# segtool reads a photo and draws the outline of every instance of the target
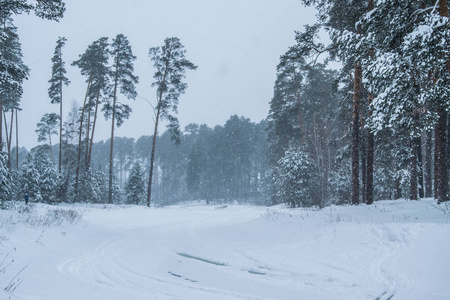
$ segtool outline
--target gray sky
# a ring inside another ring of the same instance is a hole
[[[59,105],[51,105],[48,96],[48,81],[51,75],[51,60],[58,35],[68,38],[63,54],[71,85],[64,89],[64,120],[73,100],[83,103],[86,86],[85,78],[80,75],[78,68],[70,65],[94,41],[103,36],[109,37],[110,41],[119,33],[127,35],[137,59],[135,63],[135,73],[141,78],[137,88],[139,96],[148,99],[152,104],[156,102],[155,89],[151,87],[152,77],[155,71],[148,56],[148,48],[162,45],[165,37],[179,37],[187,52],[185,56],[199,67],[196,71],[188,71],[186,80],[189,86],[185,94],[181,96],[178,116],[182,128],[190,123],[205,124],[210,126],[221,125],[233,114],[242,115],[257,123],[267,116],[279,57],[294,44],[294,30],[302,30],[303,25],[315,22],[314,9],[302,7],[299,0],[144,0],[77,0],[67,1],[67,11],[60,23],[42,20],[30,14],[16,17],[25,62],[31,69],[30,79],[24,84],[24,93],[21,103],[19,134],[20,145],[29,149],[37,144],[36,125],[44,113],[59,112]],[[131,117],[116,131],[116,135],[137,138],[143,135],[151,135],[153,131],[152,111],[150,105],[140,98],[130,101],[119,95],[119,101],[129,104],[133,110]],[[111,124],[100,115],[95,141],[109,139]],[[54,143],[59,140],[57,136],[53,136]]]

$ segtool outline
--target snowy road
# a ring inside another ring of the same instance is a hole
[[[209,299],[380,299],[450,299],[450,288],[448,284],[450,261],[447,251],[450,247],[450,225],[448,215],[436,209],[431,201],[411,202],[393,202],[385,201],[372,206],[326,208],[320,211],[240,206],[232,205],[220,210],[212,206],[192,205],[153,209],[139,207],[106,209],[87,208],[81,223],[63,228],[47,229],[39,241],[28,248],[25,241],[33,233],[30,228],[9,241],[18,248],[19,262],[30,263],[27,272],[22,275],[24,281],[11,299],[135,299],[190,299],[194,300]]]

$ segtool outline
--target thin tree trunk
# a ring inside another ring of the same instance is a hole
[[[362,203],[366,203],[366,188],[367,180],[366,182],[367,176],[367,162],[366,149],[367,151],[366,142],[366,134],[367,130],[365,130],[364,125],[364,119],[361,112],[360,117],[360,121],[361,125],[360,132],[360,149],[361,171],[361,181],[362,185],[361,189],[362,195]]]
[[[61,173],[62,157],[62,136],[63,120],[62,116],[63,108],[63,103],[62,96],[63,98],[62,87],[62,80],[60,83],[60,123],[59,142],[59,155],[58,168],[58,172]],[[61,49],[60,50],[61,52]]]
[[[402,196],[402,191],[400,185],[400,178],[396,178],[394,182],[394,200],[400,199]]]
[[[11,166],[11,156],[12,138],[13,127],[14,117],[14,108],[12,108],[11,113],[10,126],[9,135],[8,152],[8,168],[12,167]]]
[[[352,199],[351,204],[355,205],[359,204],[360,200],[359,199],[359,116],[361,93],[362,69],[358,62],[355,62],[354,86],[353,103],[352,131]]]
[[[367,140],[367,166],[366,173],[367,171],[366,184],[366,203],[370,205],[371,203],[372,205],[374,200],[373,193],[373,180],[374,158],[374,137],[373,132],[369,129],[367,135],[368,133]]]
[[[441,104],[438,108],[437,112],[438,116],[438,120],[436,128],[435,138],[436,142],[436,158],[435,156],[437,171],[437,192],[435,196],[440,204],[441,203],[449,200],[448,190],[449,186],[448,179],[448,168],[446,143],[447,117],[448,113],[447,113],[443,104]],[[439,0],[439,9],[438,9],[440,16],[447,17],[448,19],[449,15],[447,0]],[[448,60],[446,66],[450,74],[450,60]]]
[[[423,164],[422,142],[420,137],[419,137],[415,139],[415,143],[417,158],[417,170],[418,190],[418,197],[420,198],[424,198],[424,185]]]
[[[113,105],[111,132],[110,151],[110,155],[109,176],[109,188],[108,203],[112,205],[113,199],[112,200],[113,175],[113,155],[114,139],[115,119],[117,90],[118,80],[118,65],[119,55],[117,55],[116,64],[115,80],[114,84]]]
[[[415,139],[412,139],[410,143],[410,152],[411,150],[410,157],[410,199],[413,200],[418,200],[417,193],[417,149]]]
[[[82,137],[83,127],[84,115],[87,99],[89,94],[90,84],[91,86],[92,75],[89,80],[83,105],[80,119],[79,138],[78,150],[77,165],[76,171],[75,190],[75,198],[76,200],[78,194],[79,178],[81,159],[81,151]]]
[[[95,129],[97,117],[99,101],[100,91],[100,89],[99,88],[97,95],[96,104],[95,108],[93,124],[91,134],[90,144],[89,149],[89,153],[87,163],[87,167],[89,167],[90,166],[92,151],[94,136]]]
[[[3,102],[3,98],[1,98],[0,101],[0,152],[4,151],[3,150],[3,108],[4,104]]]
[[[432,133],[431,131],[427,131],[426,133],[425,131],[425,160],[424,165],[425,187],[425,197],[432,197],[433,194],[432,189]]]
[[[59,143],[59,155],[58,168],[58,172],[61,173],[62,155],[62,136],[63,120],[62,116],[63,104],[63,90],[62,92],[63,86],[62,76],[63,77],[62,71],[60,71],[60,97],[60,124]],[[61,67],[63,65],[62,58],[62,47],[59,47],[59,55],[60,63]]]
[[[151,202],[152,182],[153,170],[155,153],[156,145],[157,130],[158,128],[160,113],[160,109],[161,111],[160,105],[158,105],[157,113],[155,122],[155,126],[153,138],[152,143],[152,149],[150,161],[149,181],[148,183],[147,202],[147,206],[150,207]],[[162,92],[160,95],[160,100],[157,102],[160,103],[162,96]]]
[[[157,113],[155,122],[155,126],[152,144],[152,149],[150,163],[149,180],[148,184],[147,199],[147,206],[150,207],[151,201],[152,182],[154,161],[156,146],[156,140],[159,121],[159,119],[161,111],[161,104],[163,95],[163,91],[160,91],[159,96],[159,98],[157,104]],[[168,69],[168,65],[169,61],[167,61],[163,77],[162,82],[161,84],[165,84],[165,82],[167,75]]]
[[[16,123],[16,169],[19,170],[19,143],[18,126],[18,110],[17,108],[15,109],[16,119],[15,117]]]
[[[367,162],[366,173],[367,171],[366,180],[366,185],[365,196],[367,205],[373,204],[374,199],[373,196],[373,180],[374,158],[374,135],[371,129],[368,127],[367,134]],[[373,115],[370,107],[373,101],[374,97],[373,93],[369,93],[368,98],[368,114],[369,118]],[[368,0],[368,10],[369,12],[373,10],[374,6],[373,0]],[[374,55],[374,49],[369,49],[369,56],[372,58]]]
[[[88,167],[88,163],[89,147],[90,143],[89,142],[90,124],[91,116],[91,97],[89,97],[88,106],[88,111],[86,131],[85,138],[86,139],[85,144],[85,164],[86,168]]]
[[[449,200],[447,192],[448,192],[448,177],[446,145],[447,114],[444,108],[440,107],[438,110],[438,122],[436,128],[435,138],[436,146],[436,158],[435,156],[436,164],[436,182],[437,180],[436,189],[436,197],[439,203],[441,203]]]
[[[52,147],[51,134],[49,131],[48,137],[49,137],[50,153],[51,157],[52,167],[54,167],[53,151]]]
[[[3,117],[5,128],[6,144],[6,150],[7,152],[10,147],[9,133],[6,119],[6,113],[4,109],[3,111]]]

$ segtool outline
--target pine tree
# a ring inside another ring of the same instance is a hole
[[[140,164],[136,163],[131,170],[125,189],[127,202],[129,204],[134,204],[139,205],[145,203],[145,189],[144,174]]]
[[[106,199],[105,195],[106,185],[104,180],[105,176],[102,172],[96,171],[91,168],[89,168],[84,171],[86,173],[81,176],[80,190],[77,195],[79,199],[76,200],[86,203],[104,203]]]
[[[106,118],[111,117],[112,122],[111,129],[110,152],[109,175],[109,193],[108,202],[113,203],[113,168],[114,134],[115,126],[120,126],[129,116],[131,112],[131,108],[127,105],[121,103],[117,101],[119,87],[121,93],[125,95],[128,99],[136,99],[137,93],[134,86],[139,82],[139,78],[133,74],[134,70],[133,62],[136,58],[133,54],[128,39],[122,34],[118,34],[111,45],[112,50],[111,53],[114,60],[113,68],[111,72],[111,76],[114,86],[112,103],[107,103],[103,108]]]
[[[38,175],[39,189],[40,195],[42,199],[38,200],[46,203],[54,203],[59,199],[56,199],[58,183],[58,174],[55,169],[53,162],[45,152],[39,149],[35,154],[33,158],[33,163],[39,176]]]
[[[80,56],[79,60],[73,62],[72,65],[80,67],[82,75],[87,77],[89,88],[87,92],[88,101],[87,105],[84,109],[89,111],[86,139],[86,167],[89,167],[92,153],[93,142],[99,106],[103,101],[110,96],[109,76],[111,71],[108,63],[110,55],[108,40],[106,37],[101,37],[90,45],[88,47],[84,53]],[[90,115],[92,107],[94,108],[92,127],[90,136],[89,138]]]
[[[53,64],[52,65],[52,76],[49,81],[50,85],[48,92],[52,104],[56,103],[60,105],[60,113],[59,118],[60,122],[59,135],[59,157],[58,170],[61,174],[62,154],[62,138],[63,122],[62,118],[63,102],[63,85],[68,86],[70,82],[66,76],[65,78],[66,71],[65,67],[65,63],[62,58],[62,48],[64,47],[67,40],[65,37],[59,37],[56,44],[54,55],[51,60]]]
[[[36,132],[38,135],[38,141],[40,142],[44,142],[48,141],[49,143],[50,149],[50,153],[51,161],[53,161],[53,157],[52,144],[51,136],[55,134],[59,134],[57,130],[60,117],[55,113],[46,113],[41,119],[41,121],[37,124],[37,128]]]
[[[319,177],[314,162],[302,148],[292,144],[286,152],[284,157],[279,160],[278,165],[278,172],[279,176],[276,180],[277,194],[282,199],[284,203],[288,204],[292,207],[309,206],[317,205],[321,207],[324,205],[320,202],[319,189]]]
[[[17,28],[13,25],[11,17],[5,11],[1,11],[0,16],[0,21],[3,23],[0,26],[0,149],[2,149],[3,143],[3,119],[5,110],[9,109],[12,112],[19,107],[19,101],[23,91],[22,87],[23,81],[28,78],[29,70],[22,60],[22,56],[21,47],[17,33]],[[11,125],[11,133],[12,131],[12,123]],[[9,141],[9,148],[11,146]]]
[[[375,96],[372,106],[373,110],[372,127],[375,132],[387,128],[392,128],[397,131],[401,131],[410,138],[411,151],[410,156],[411,172],[414,176],[418,167],[421,172],[417,149],[417,144],[423,132],[429,130],[434,126],[436,134],[435,157],[436,164],[435,174],[439,174],[435,182],[440,187],[437,191],[436,198],[440,201],[447,201],[448,179],[448,172],[446,160],[446,124],[447,112],[450,105],[450,91],[449,87],[450,75],[448,54],[450,50],[448,42],[450,38],[450,30],[448,15],[448,6],[446,1],[424,1],[410,2],[385,1],[377,3],[374,11],[368,14],[360,21],[364,29],[371,33],[360,42],[376,49],[374,57],[363,61],[367,70],[367,79],[366,86]],[[417,183],[417,178],[411,176],[411,199],[417,198],[417,191],[414,187]]]
[[[30,199],[38,202],[42,202],[42,197],[40,187],[41,176],[34,163],[33,157],[29,154],[26,160],[22,166],[21,170],[19,174],[19,195],[29,195]]]
[[[186,51],[178,38],[174,37],[165,39],[163,47],[155,47],[149,49],[149,55],[154,64],[154,66],[157,70],[153,76],[156,81],[151,85],[157,87],[157,99],[155,124],[150,162],[149,181],[147,195],[147,206],[150,206],[151,197],[152,181],[156,144],[156,140],[160,118],[168,121],[168,128],[172,135],[172,138],[177,142],[179,142],[180,129],[178,119],[170,111],[176,114],[180,95],[184,93],[188,84],[181,81],[185,76],[186,69],[194,70],[198,67],[184,57]]]

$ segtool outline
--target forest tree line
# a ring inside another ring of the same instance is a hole
[[[114,128],[121,125],[130,115],[131,107],[116,100],[119,93],[131,100],[137,96],[134,86],[139,80],[133,73],[134,56],[125,35],[117,35],[111,44],[105,36],[93,42],[73,65],[79,67],[86,80],[86,97],[81,107],[74,107],[64,121],[59,114],[45,114],[37,128],[39,140],[49,145],[35,148],[27,158],[20,158],[21,149],[16,145],[15,155],[11,145],[13,124],[20,108],[21,84],[28,74],[28,68],[23,64],[18,37],[10,16],[23,11],[11,9],[3,18],[1,63],[2,67],[0,129],[3,149],[2,162],[2,199],[11,199],[25,192],[40,194],[42,201],[95,202],[150,204],[151,195],[161,203],[192,199],[204,199],[208,201],[251,201],[270,204],[285,203],[293,207],[306,206],[325,206],[332,203],[371,204],[376,200],[386,199],[435,197],[441,203],[449,200],[450,132],[450,29],[447,1],[347,1],[347,6],[336,0],[301,0],[306,5],[317,7],[318,22],[295,34],[296,43],[281,56],[267,119],[257,124],[242,117],[232,116],[225,125],[213,128],[191,124],[181,131],[176,114],[178,100],[188,86],[182,81],[186,70],[195,70],[196,66],[184,58],[185,51],[177,38],[166,39],[162,47],[151,48],[149,53],[156,69],[154,85],[157,89],[155,134],[137,140],[114,137]],[[56,43],[48,98],[54,103],[62,105],[62,86],[69,84],[62,57],[65,38],[60,38]],[[99,109],[112,121],[111,137],[108,142],[93,143],[96,122]],[[32,189],[30,185],[33,181],[56,177],[55,184],[51,189],[41,182]],[[168,121],[168,131],[158,136],[158,123],[161,118]],[[330,45],[323,45],[317,37],[325,32],[330,35]],[[338,70],[329,69],[328,61],[338,61],[343,66]],[[51,136],[59,134],[58,150],[51,144]],[[326,55],[325,62],[319,62],[319,55]],[[19,182],[20,190],[9,182]],[[49,201],[50,191],[56,195]]]
[[[374,200],[385,199],[434,197],[440,203],[449,201],[450,99],[450,27],[447,0],[411,1],[302,0],[303,4],[314,6],[317,10],[318,22],[296,33],[296,43],[282,56],[277,69],[277,80],[268,118],[270,147],[269,156],[270,197],[273,203],[285,202],[292,206],[315,205],[324,206],[331,201],[372,204]],[[325,62],[334,60],[342,63],[342,68],[334,73],[317,62],[319,55],[327,55]],[[329,45],[322,44],[318,38],[322,32],[328,32],[331,41]]]

